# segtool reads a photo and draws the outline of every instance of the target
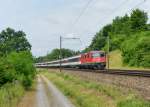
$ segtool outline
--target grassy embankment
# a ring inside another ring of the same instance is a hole
[[[131,92],[123,92],[120,88],[112,86],[109,86],[105,84],[100,84],[88,81],[85,81],[78,78],[76,78],[68,74],[62,73],[50,72],[46,72],[46,71],[42,73],[44,75],[54,83],[66,96],[68,96],[75,105],[77,107],[150,107],[150,102],[145,101],[138,97],[134,94]]]
[[[141,67],[137,67],[139,68],[135,67],[129,67],[128,65],[124,65],[122,60],[121,51],[117,50],[110,52],[110,69],[128,69],[141,70],[147,70]]]

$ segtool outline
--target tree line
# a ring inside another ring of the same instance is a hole
[[[37,62],[35,63],[48,61],[59,60],[60,58],[60,49],[56,48],[57,49],[54,49],[49,53],[45,56],[41,56],[37,58],[35,58],[35,62]],[[62,48],[61,51],[61,58],[65,58],[70,57],[76,55],[80,53],[79,51],[75,51],[68,49]]]

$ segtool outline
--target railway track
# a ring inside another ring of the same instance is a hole
[[[63,68],[63,70],[67,70],[80,71],[89,72],[102,73],[106,74],[119,75],[136,76],[143,77],[150,77],[150,70],[128,70],[114,69],[99,70],[84,69],[69,68]]]
[[[66,70],[70,71],[68,70],[75,71],[80,71],[87,72],[100,73],[109,74],[116,75],[120,75],[133,76],[146,77],[150,77],[150,70],[129,70],[115,69],[110,69],[100,70],[86,69],[71,68],[62,68],[62,70]],[[45,68],[52,69],[48,67],[37,67],[40,68]],[[53,69],[58,69],[60,68],[51,68]]]

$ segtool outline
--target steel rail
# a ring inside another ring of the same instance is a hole
[[[116,69],[112,69],[98,70],[84,69],[69,68],[64,68],[64,70],[68,70],[79,71],[91,72],[100,73],[109,74],[120,75],[133,76],[146,77],[150,77],[150,70],[128,70]]]
[[[81,71],[86,72],[101,73],[105,74],[120,75],[133,76],[146,77],[150,77],[150,70],[130,70],[116,69],[111,69],[99,70],[89,69],[85,69],[71,68],[62,68],[62,70],[65,70],[70,71],[68,70],[73,71]],[[55,69],[60,69],[58,68],[43,67],[36,67],[38,68],[42,68]]]

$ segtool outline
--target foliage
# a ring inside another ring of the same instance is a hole
[[[17,107],[17,104],[19,100],[20,100],[23,95],[25,90],[24,89],[24,88],[21,84],[17,83],[18,84],[14,83],[10,83],[8,84],[8,83],[4,85],[5,86],[0,87],[0,107]]]
[[[112,24],[112,28],[111,33],[116,34],[128,34],[126,35],[130,34],[130,30],[131,32],[130,28],[131,24],[130,26],[130,17],[126,14],[125,16],[121,17],[117,17],[113,20]]]
[[[16,81],[20,82],[26,87],[30,86],[32,82],[32,80],[35,74],[35,69],[33,64],[33,60],[32,56],[30,52],[31,48],[31,46],[27,40],[26,38],[26,34],[22,31],[15,31],[14,29],[8,28],[7,29],[2,31],[0,34],[0,53],[1,57],[0,58],[0,86],[2,86],[7,83],[10,83]]]
[[[148,28],[146,28],[147,26],[146,25],[148,20],[148,16],[146,12],[145,14],[145,12],[138,9],[134,10],[133,9],[133,13],[132,11],[130,21],[131,25],[132,32],[133,30],[134,32],[140,30],[144,30]]]
[[[11,63],[5,58],[0,58],[0,86],[4,85],[6,83],[11,82],[16,79],[16,73],[15,69]]]
[[[17,53],[15,52],[11,53],[6,57],[1,58],[0,67],[0,85],[4,85],[4,84],[12,82],[16,80],[20,81],[21,82],[22,82],[25,87],[30,87],[32,82],[32,80],[35,75],[35,69],[34,67],[31,53],[29,52],[23,51],[25,52],[21,52]]]
[[[60,57],[60,49],[56,49],[58,48],[54,49],[53,49],[51,53],[50,53],[45,56],[36,58],[35,61],[36,62],[50,61],[54,60],[58,60]],[[73,50],[63,48],[61,51],[62,57],[63,58],[70,57],[79,53],[80,52],[71,51]]]
[[[54,51],[53,49],[51,53],[47,55],[47,58],[51,60],[59,59],[60,53],[60,49],[54,49]],[[72,56],[74,53],[75,55],[75,52],[71,50],[67,49],[63,49],[65,48],[61,49],[61,54],[63,59],[64,58]]]
[[[12,63],[13,67],[15,68],[16,74],[17,75],[18,75],[17,79],[20,80],[21,80],[21,81],[25,87],[30,87],[33,79],[35,75],[35,69],[33,63],[33,59],[31,53],[26,51],[25,51],[18,53],[14,52],[8,55],[7,58],[10,63]]]
[[[89,47],[90,49],[88,50],[92,49],[90,50],[98,50],[103,47],[105,46],[106,41],[106,37],[102,36],[102,33],[100,32],[96,34],[94,40],[93,38],[92,43]]]
[[[19,100],[23,95],[24,94],[24,90],[25,88],[29,88],[31,86],[33,79],[35,75],[35,68],[33,64],[33,60],[32,55],[30,51],[31,50],[31,46],[25,37],[26,36],[24,32],[20,31],[16,31],[10,28],[6,28],[8,29],[2,31],[0,34],[0,107],[16,107]]]
[[[142,37],[145,36],[139,33],[141,32],[145,32],[150,30],[150,24],[147,24],[148,19],[148,15],[145,12],[138,9],[134,9],[130,15],[124,15],[126,16],[120,17],[119,16],[114,19],[112,23],[105,26],[95,35],[90,46],[85,49],[84,52],[92,50],[108,50],[108,43],[107,38],[109,35],[110,41],[110,51],[120,49],[124,58],[124,63],[130,63],[129,65],[133,66],[137,66],[150,67],[149,62],[150,58],[147,51],[149,51],[149,36],[147,33],[147,37]],[[129,51],[127,55],[127,51],[131,50],[130,54],[129,55]],[[127,44],[123,46],[125,47],[123,49],[122,44]],[[146,39],[144,43],[144,38]],[[137,38],[134,36],[137,35]],[[136,41],[139,41],[137,44]],[[145,54],[147,55],[142,55]],[[135,49],[136,47],[136,51]],[[145,49],[145,53],[144,51]],[[140,56],[140,60],[139,58]],[[142,62],[139,62],[140,61]]]
[[[125,41],[122,46],[122,54],[124,63],[129,64],[131,66],[137,66],[150,67],[150,44],[149,46],[150,42],[150,32],[143,32],[133,35],[133,37]]]
[[[19,52],[22,51],[29,51],[31,50],[31,46],[27,40],[26,38],[26,34],[22,31],[15,31],[14,29],[8,28],[7,29],[2,31],[0,34],[0,55],[3,56],[1,55],[6,55],[13,51]]]

